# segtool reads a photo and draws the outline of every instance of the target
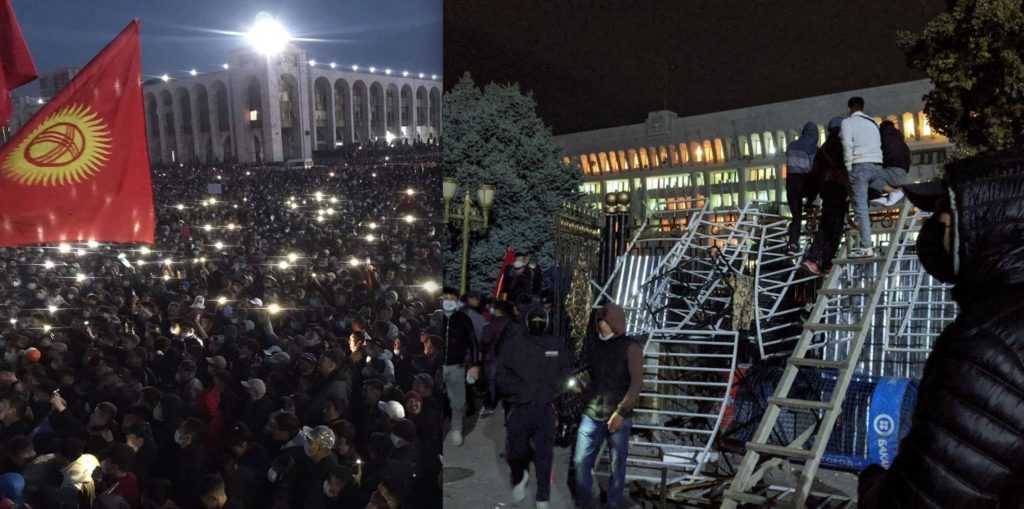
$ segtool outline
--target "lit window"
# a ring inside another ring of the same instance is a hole
[[[622,171],[628,171],[629,167],[627,159],[625,152],[620,150],[618,152],[619,166]]]
[[[761,157],[762,155],[761,137],[755,133],[751,135],[752,155],[755,157]]]
[[[591,171],[589,162],[586,155],[581,155],[580,158],[581,164],[585,175],[586,174],[591,174]]]
[[[904,134],[906,138],[915,138],[916,136],[914,117],[915,116],[911,113],[908,112],[903,114],[903,128]]]
[[[251,110],[249,113],[249,120],[252,122],[256,122],[258,119],[258,110]]]
[[[704,140],[703,145],[704,157],[707,163],[715,163],[715,154],[713,150],[712,145],[710,140]]]
[[[723,144],[721,139],[715,139],[714,144],[716,157],[719,162],[725,161],[725,156]]]
[[[922,137],[930,136],[933,134],[927,116],[924,112],[919,112],[920,119],[921,133]]]

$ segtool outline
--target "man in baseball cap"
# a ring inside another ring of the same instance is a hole
[[[323,485],[327,480],[331,470],[339,465],[338,459],[333,450],[336,440],[334,432],[327,426],[321,425],[314,428],[303,427],[302,432],[305,439],[305,450],[310,460],[309,467],[306,474],[300,482],[301,493],[321,493]]]

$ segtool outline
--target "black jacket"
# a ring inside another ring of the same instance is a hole
[[[442,353],[442,364],[447,365],[459,365],[476,362],[476,356],[475,348],[476,338],[472,322],[468,315],[460,311],[455,311],[449,316],[444,317],[442,326],[441,337],[443,346]]]
[[[972,158],[947,166],[947,177],[956,198],[956,235],[959,239],[960,271],[956,277],[953,296],[960,306],[959,316],[940,334],[926,363],[909,434],[902,440],[899,451],[888,472],[873,466],[861,475],[859,508],[923,508],[928,507],[997,508],[1021,507],[1024,503],[1024,385],[1024,162],[1024,151],[1016,151],[1010,159],[990,156]]]
[[[883,123],[880,129],[881,147],[883,155],[883,167],[897,167],[908,171],[911,163],[911,153],[902,133],[890,123]]]
[[[572,362],[562,340],[551,334],[537,335],[528,334],[526,325],[509,329],[511,336],[507,340],[498,358],[495,380],[500,394],[512,405],[537,404],[546,404],[552,402],[563,392],[571,370]],[[543,309],[534,308],[520,315],[525,323],[530,317],[544,313]]]

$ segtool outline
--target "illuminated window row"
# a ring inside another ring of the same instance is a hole
[[[759,158],[772,158],[783,154],[788,143],[799,138],[798,131],[791,129],[741,135],[735,138],[719,138],[668,145],[654,146],[622,150],[577,155],[585,175],[601,175],[700,164],[715,164],[735,160]],[[924,112],[911,113],[906,111],[901,116],[875,117],[876,121],[892,120],[907,138],[918,139],[935,137]],[[825,125],[818,124],[818,145],[823,144],[827,135]],[[571,159],[566,157],[562,161],[570,165]]]

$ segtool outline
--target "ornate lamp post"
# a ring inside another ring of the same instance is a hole
[[[487,229],[489,225],[488,218],[490,209],[494,201],[495,189],[494,185],[481,185],[477,191],[477,200],[480,207],[474,207],[469,190],[465,192],[462,204],[453,206],[452,202],[456,195],[459,185],[458,181],[450,177],[445,177],[443,181],[444,218],[446,225],[449,221],[458,227],[461,222],[462,238],[462,248],[460,294],[466,294],[468,282],[468,267],[469,235],[471,231],[482,231]]]

